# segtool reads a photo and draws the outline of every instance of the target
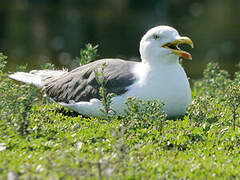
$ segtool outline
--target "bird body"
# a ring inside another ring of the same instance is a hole
[[[183,115],[191,102],[191,89],[185,72],[179,63],[179,56],[191,59],[191,55],[188,53],[179,49],[177,45],[181,43],[185,43],[193,45],[192,41],[186,37],[181,37],[176,30],[168,26],[158,26],[148,31],[143,37],[140,43],[140,51],[142,62],[136,62],[126,61],[119,59],[102,59],[75,69],[69,72],[65,71],[35,70],[28,73],[21,73],[19,72],[9,75],[10,78],[27,83],[36,85],[38,87],[42,88],[43,91],[56,102],[83,115],[96,117],[103,116],[101,109],[103,109],[100,97],[99,90],[100,86],[97,80],[96,73],[105,63],[106,67],[103,69],[104,79],[106,80],[105,87],[108,93],[114,93],[118,96],[112,98],[111,109],[119,115],[124,114],[126,107],[125,101],[129,97],[137,97],[143,100],[153,100],[157,99],[165,103],[164,109],[169,116],[174,116]]]

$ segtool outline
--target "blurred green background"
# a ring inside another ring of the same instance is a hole
[[[71,69],[78,65],[74,60],[79,54],[79,49],[84,48],[86,43],[99,44],[99,48],[100,58],[113,57],[117,57],[134,60],[139,60],[139,42],[143,34],[150,28],[159,25],[170,25],[177,29],[181,35],[185,35],[191,37],[195,44],[195,48],[183,47],[193,55],[193,61],[185,61],[184,65],[189,76],[195,79],[202,77],[202,72],[208,62],[213,61],[219,61],[222,67],[233,73],[236,69],[235,65],[240,62],[240,50],[239,46],[240,40],[240,0],[132,0],[0,0],[0,51],[9,56],[9,60],[7,68],[8,71],[15,71],[17,65],[21,65],[28,64],[31,69],[39,69],[41,65],[48,62],[56,64],[60,68],[64,66]]]

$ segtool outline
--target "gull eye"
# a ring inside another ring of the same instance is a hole
[[[154,36],[153,34],[153,38],[156,40],[160,38],[160,36],[155,34]]]

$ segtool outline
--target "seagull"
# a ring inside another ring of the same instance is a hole
[[[168,26],[158,26],[147,31],[140,41],[140,48],[141,62],[136,62],[119,59],[101,59],[96,61],[79,67],[71,71],[63,70],[33,70],[28,73],[22,72],[17,72],[9,75],[9,77],[15,80],[34,85],[43,91],[50,98],[57,103],[81,114],[86,116],[101,117],[105,115],[102,111],[103,107],[99,90],[101,86],[98,80],[97,74],[102,68],[103,78],[105,80],[104,87],[107,93],[113,93],[117,96],[112,97],[111,108],[117,115],[124,115],[126,112],[126,101],[128,97],[135,97],[144,100],[156,100],[163,101],[165,105],[163,109],[169,117],[184,115],[187,107],[191,104],[191,91],[187,76],[179,61],[180,57],[191,60],[192,58],[191,54],[178,48],[178,44],[189,44],[193,49],[193,41],[188,37],[180,36],[177,30]]]

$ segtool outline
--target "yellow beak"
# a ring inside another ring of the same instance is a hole
[[[192,41],[189,37],[178,37],[180,38],[172,42],[170,42],[162,46],[162,47],[170,49],[172,52],[172,53],[182,57],[186,59],[192,60],[192,58],[191,54],[185,51],[181,50],[178,46],[180,44],[187,44],[191,46],[193,49],[194,45]]]

